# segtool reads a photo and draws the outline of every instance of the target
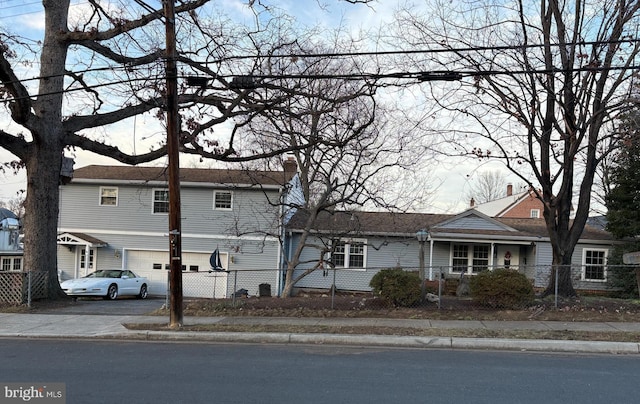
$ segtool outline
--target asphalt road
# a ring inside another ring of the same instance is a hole
[[[62,382],[66,384],[68,403],[105,403],[124,402],[147,403],[363,403],[548,403],[632,403],[637,402],[637,381],[640,377],[640,366],[635,356],[608,356],[552,355],[523,353],[305,346],[161,343],[141,343],[116,341],[0,340],[1,373],[0,384],[11,382]]]

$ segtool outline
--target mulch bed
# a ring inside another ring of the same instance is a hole
[[[428,302],[416,307],[407,308],[391,307],[382,299],[376,297],[369,293],[338,293],[334,296],[322,293],[301,293],[292,298],[264,297],[254,297],[231,299],[185,299],[184,314],[196,316],[260,316],[301,317],[347,317],[420,318],[451,320],[513,320],[586,321],[613,321],[640,322],[640,303],[636,301],[591,296],[560,300],[556,310],[554,299],[539,299],[526,307],[516,310],[500,310],[480,306],[470,298],[458,298],[454,296],[444,296],[439,308],[437,304]]]

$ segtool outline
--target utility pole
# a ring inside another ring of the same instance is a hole
[[[182,283],[181,242],[180,184],[179,173],[179,128],[177,90],[176,43],[175,26],[175,7],[174,0],[163,0],[163,5],[165,18],[166,40],[166,97],[167,131],[168,178],[169,200],[169,247],[170,269],[170,328],[180,328],[183,324],[183,298]]]

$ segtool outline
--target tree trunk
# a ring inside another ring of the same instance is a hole
[[[294,270],[295,268],[290,264],[288,264],[286,273],[285,278],[285,283],[281,296],[283,298],[287,298],[292,296],[293,289],[294,283],[292,278],[294,274]]]
[[[25,202],[25,208],[28,213],[24,220],[24,268],[28,271],[46,271],[48,275],[48,296],[52,299],[67,297],[60,288],[57,273],[57,223],[59,208],[59,197],[58,188],[62,156],[62,146],[46,145],[42,147],[34,147],[30,156],[26,159],[27,173],[27,194]]]
[[[573,286],[572,277],[571,254],[567,255],[561,255],[554,252],[553,264],[551,270],[551,275],[547,287],[541,296],[556,295],[556,277],[557,279],[557,295],[565,297],[573,297],[577,296],[576,292]]]
[[[24,224],[24,268],[29,271],[46,271],[48,275],[48,295],[51,299],[66,297],[60,288],[57,273],[57,239],[59,204],[59,192],[60,174],[65,141],[65,132],[62,111],[62,103],[64,91],[65,64],[67,52],[67,45],[60,34],[68,31],[67,23],[69,0],[47,0],[42,2],[46,10],[45,17],[46,26],[40,62],[40,69],[39,94],[33,104],[34,117],[27,122],[33,139],[25,156],[20,156],[26,166],[27,180],[27,193],[25,203],[26,214]]]

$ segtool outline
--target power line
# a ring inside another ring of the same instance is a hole
[[[455,48],[427,49],[405,50],[379,51],[345,52],[327,52],[312,54],[304,53],[268,54],[262,58],[307,58],[361,56],[375,56],[400,55],[451,53],[462,53],[492,51],[517,50],[523,50],[539,48],[543,48],[547,46],[554,47],[592,46],[626,44],[640,44],[640,38],[636,39],[615,40],[599,41],[588,41],[570,42],[562,44],[524,44],[518,45],[488,46],[484,47],[478,46],[474,46]],[[254,55],[237,55],[206,62],[198,62],[201,63],[219,63],[232,60],[254,59],[259,56]]]
[[[8,15],[3,12],[0,19],[8,19],[33,14],[38,14],[43,12],[44,10],[41,8],[36,11],[27,11],[15,14]],[[11,8],[23,8],[28,6],[37,5],[42,5],[42,2],[32,2],[28,3],[22,3],[18,5],[1,7],[0,9],[5,10]],[[78,5],[88,3],[87,1],[78,1],[70,5]]]
[[[259,56],[255,55],[242,55],[232,56],[211,61],[194,61],[195,63],[204,64],[216,64],[225,61],[246,59],[269,58],[325,58],[356,56],[378,56],[404,54],[456,53],[462,53],[476,51],[492,51],[513,50],[539,48],[546,46],[545,44],[530,44],[528,45],[517,45],[482,47],[472,47],[441,49],[432,49],[410,50],[354,52],[328,52],[312,54],[301,54],[293,53],[278,55]],[[575,42],[564,44],[554,44],[548,45],[553,47],[568,46],[589,46],[630,43],[635,44],[640,44],[640,38],[638,39],[632,39],[612,41],[591,41]],[[132,67],[126,65],[110,66],[88,69],[71,73],[76,74],[80,74],[93,71],[110,70],[132,69]],[[299,78],[303,76],[288,75],[262,75],[257,77],[271,78],[278,77]],[[21,80],[20,81],[38,80],[42,78],[51,78],[57,76],[52,76],[46,77],[42,76]],[[520,73],[549,73],[553,71],[520,71]],[[599,70],[596,68],[592,69],[586,68],[573,68],[572,71]],[[315,78],[334,78],[337,76],[331,75],[326,75],[326,77],[319,75],[314,75]],[[149,6],[141,0],[134,0],[137,4]],[[502,74],[500,71],[496,71],[489,74]],[[397,73],[401,75],[410,75],[413,73]],[[473,72],[459,72],[462,74],[470,74]],[[618,68],[610,67],[610,71]],[[361,77],[364,74],[354,74]],[[337,77],[346,77],[343,75],[338,75]],[[374,74],[368,74],[373,78]],[[560,70],[554,69],[555,73]],[[234,75],[229,75],[225,77],[231,77]],[[477,72],[472,73],[481,74]]]
[[[548,74],[578,72],[595,72],[631,70],[640,70],[640,64],[630,66],[596,67],[586,67],[567,69],[514,70],[504,71],[493,70],[479,71],[462,70],[458,71],[432,71],[398,72],[381,74],[377,73],[324,74],[312,75],[291,74],[275,75],[253,75],[249,76],[223,75],[216,76],[225,79],[234,79],[240,77],[250,78],[255,81],[264,80],[304,79],[329,80],[333,79],[354,80],[373,80],[396,79],[416,80],[417,82],[434,81],[449,81],[460,80],[466,77],[493,76],[505,75],[510,76],[526,74]],[[68,93],[139,81],[164,80],[165,75],[159,75],[154,78],[150,77],[127,79],[70,89],[59,92],[42,93],[25,97],[5,98],[0,101],[4,103],[43,96]],[[191,76],[179,76],[178,78],[188,80]],[[261,87],[256,82],[253,87]],[[242,84],[237,88],[243,88]]]

